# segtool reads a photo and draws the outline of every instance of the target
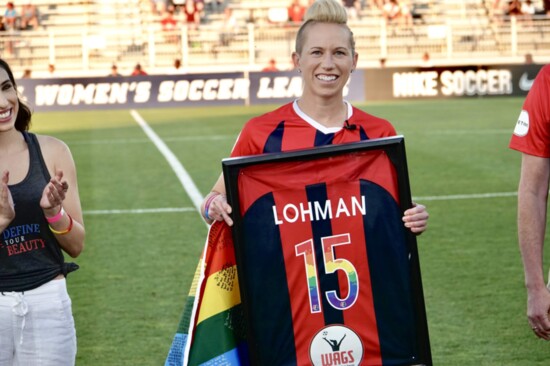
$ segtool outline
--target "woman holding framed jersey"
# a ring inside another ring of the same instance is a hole
[[[233,149],[231,157],[242,156],[309,148],[331,144],[344,144],[369,139],[387,137],[396,135],[395,128],[387,121],[359,110],[343,99],[343,89],[357,65],[358,55],[355,51],[355,43],[353,34],[347,24],[347,13],[340,2],[333,0],[317,0],[311,5],[297,34],[295,48],[292,56],[293,64],[303,78],[303,92],[300,98],[275,110],[251,119],[243,128]],[[229,225],[233,224],[230,215],[232,209],[226,200],[223,174],[213,187],[212,192],[205,197],[202,207],[202,213],[207,222],[224,221]],[[414,233],[419,234],[426,230],[429,215],[424,205],[414,204],[412,208],[404,211],[403,224]]]

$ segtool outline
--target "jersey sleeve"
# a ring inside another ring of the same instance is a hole
[[[261,153],[256,146],[254,137],[255,135],[253,129],[251,125],[254,119],[252,119],[245,124],[238,137],[233,148],[230,157],[236,157],[253,155],[257,155]]]
[[[550,65],[545,65],[539,72],[525,100],[509,144],[509,148],[528,154],[546,158],[550,158],[550,105],[549,101],[550,97]]]

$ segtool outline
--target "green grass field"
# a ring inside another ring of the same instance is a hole
[[[507,148],[523,100],[519,98],[480,98],[474,99],[372,103],[358,106],[370,113],[389,119],[406,140],[407,155],[413,198],[427,206],[431,216],[429,230],[418,239],[433,361],[437,365],[548,365],[550,346],[532,334],[526,319],[523,274],[516,237],[516,195],[520,154]],[[68,281],[77,328],[79,366],[163,365],[177,325],[207,230],[181,183],[167,161],[127,111],[96,111],[92,112],[36,113],[31,131],[57,136],[69,144],[76,161],[87,234],[86,249],[77,260],[82,269],[70,275]],[[203,195],[208,192],[221,171],[221,159],[227,156],[242,125],[249,118],[275,106],[138,110],[138,112],[168,146],[188,172]]]

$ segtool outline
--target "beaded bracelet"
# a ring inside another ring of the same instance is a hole
[[[51,232],[57,235],[64,235],[68,233],[72,230],[73,224],[73,220],[71,216],[67,214],[67,217],[68,215],[70,221],[69,224],[68,228],[62,231],[58,231],[54,229],[53,229],[51,225],[48,225]]]
[[[58,221],[62,218],[65,213],[65,212],[62,206],[59,212],[55,215],[51,217],[47,217],[46,215],[46,219],[49,224],[54,223]]]

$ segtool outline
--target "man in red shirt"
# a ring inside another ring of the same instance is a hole
[[[523,261],[525,277],[525,283],[528,295],[527,312],[530,326],[538,337],[550,341],[550,322],[548,315],[550,308],[550,290],[545,286],[542,259],[546,222],[547,204],[550,174],[550,106],[548,102],[550,94],[550,65],[546,65],[539,72],[525,100],[510,142],[510,148],[522,152],[521,172],[518,193],[518,230],[519,244]]]

